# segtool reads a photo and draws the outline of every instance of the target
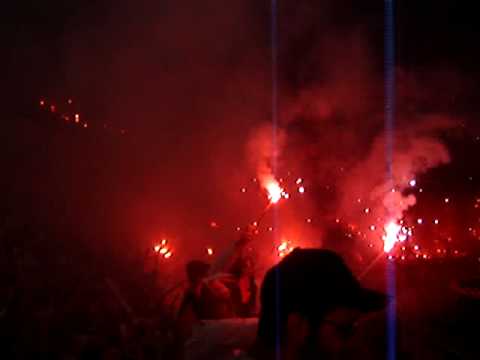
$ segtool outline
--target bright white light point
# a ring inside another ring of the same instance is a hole
[[[211,248],[207,248],[207,254],[211,256],[212,254],[213,256],[213,249]]]
[[[272,204],[273,203],[277,203],[280,199],[282,196],[283,190],[276,181],[271,181],[266,185],[266,189],[268,193],[268,197]]]
[[[393,260],[393,256],[391,255],[389,255],[388,258],[389,260]]]
[[[297,186],[298,185],[302,183],[303,181],[303,179],[302,178],[298,178],[296,181]]]
[[[419,250],[419,246],[417,245],[415,245],[414,248],[414,250],[418,251]]]
[[[418,218],[417,221],[418,224],[422,224],[423,223],[423,219],[422,218]]]
[[[403,254],[401,257],[402,260],[405,260],[405,256]]]
[[[161,247],[159,245],[155,245],[157,246],[154,246],[154,251],[157,252],[159,251]]]
[[[449,198],[446,198],[444,199],[445,203],[449,203]]]
[[[395,244],[398,239],[398,234],[401,228],[400,224],[399,226],[395,221],[390,221],[389,223],[385,225],[384,229],[385,233],[382,238],[383,238],[384,242],[384,251],[388,253],[392,250]]]
[[[365,208],[364,211],[367,215],[370,211],[370,209],[369,208]]]
[[[302,186],[301,185],[298,189],[298,192],[303,194],[305,192],[305,188]]]
[[[311,218],[307,218],[306,221],[307,223],[311,223],[312,221],[312,219]]]
[[[370,225],[370,227],[369,227],[371,231],[373,231],[377,228],[376,227],[375,225]]]
[[[161,244],[162,246],[166,245],[167,241],[166,239],[162,239]]]
[[[416,181],[417,180],[413,179],[409,181],[409,185],[412,187],[415,187],[416,185]]]
[[[288,199],[289,198],[289,194],[287,193],[286,193],[283,195],[285,199]]]
[[[437,224],[435,225],[439,224],[439,220],[437,219],[435,219],[434,222],[434,224]]]
[[[357,200],[358,203],[361,203],[361,199],[359,197]]]
[[[246,188],[244,187],[242,187],[241,190],[242,193],[245,193],[246,192]]]
[[[339,223],[340,221],[339,217],[338,219],[337,217],[335,220],[336,223]]]
[[[421,194],[423,192],[423,188],[420,188],[419,191]]]

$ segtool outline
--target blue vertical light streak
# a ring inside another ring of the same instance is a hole
[[[272,168],[273,176],[276,177],[277,169],[277,160],[276,156],[277,152],[277,137],[278,115],[278,108],[277,57],[278,38],[277,27],[277,0],[271,0],[271,81],[271,105],[272,127],[272,148],[274,152],[272,159]],[[276,339],[275,356],[277,360],[281,360],[281,329],[280,325],[281,321],[280,308],[280,275],[277,271],[275,275],[276,287],[276,333],[275,335]],[[273,209],[273,218],[274,238],[276,241],[278,228],[277,223],[277,215],[276,206]]]
[[[387,181],[391,181],[393,176],[392,172],[394,148],[395,115],[395,17],[394,9],[395,5],[395,0],[385,0],[384,27],[384,82],[384,112],[386,168]],[[387,293],[391,300],[387,308],[387,360],[395,360],[396,356],[396,278],[395,263],[387,261],[386,273]]]

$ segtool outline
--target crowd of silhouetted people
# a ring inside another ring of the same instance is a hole
[[[127,275],[127,269],[116,271],[117,279],[97,268],[87,256],[74,258],[79,252],[59,255],[55,266],[45,259],[19,253],[20,247],[5,242],[2,251],[2,278],[0,312],[0,354],[2,359],[199,359],[333,359],[345,353],[365,315],[380,312],[388,307],[392,299],[383,293],[363,287],[339,255],[331,251],[322,249],[295,249],[267,271],[259,280],[256,276],[254,260],[249,254],[254,244],[252,235],[247,232],[212,263],[194,259],[185,263],[184,284],[174,287],[175,297],[164,291],[161,281],[152,282],[151,274]],[[382,349],[387,347],[385,333],[377,339],[369,332],[368,337]],[[366,353],[371,350],[364,345]]]

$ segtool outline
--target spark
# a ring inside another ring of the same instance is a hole
[[[305,192],[305,188],[302,186],[301,185],[298,189],[298,192],[302,194]]]
[[[164,254],[164,258],[167,259],[171,257],[173,255],[172,252],[168,251],[170,252],[168,252]]]
[[[416,180],[415,179],[411,179],[409,182],[409,184],[411,187],[415,187],[416,185]]]
[[[422,224],[423,223],[423,219],[422,218],[418,218],[417,221],[418,224]]]
[[[450,199],[449,201],[449,198],[445,198],[444,201],[445,203],[449,203]]]
[[[370,225],[370,229],[371,231],[375,231],[376,230],[376,226],[374,225]]]
[[[365,208],[364,211],[367,215],[370,211],[370,209],[369,208]]]
[[[241,190],[242,193],[245,193],[246,192],[246,188],[244,187],[242,187]]]
[[[80,117],[78,113],[74,115],[75,119],[75,122],[78,123],[79,123],[80,119]]]
[[[296,181],[297,186],[298,185],[302,183],[303,181],[303,179],[302,178],[298,178]]]
[[[42,108],[45,104],[45,101],[44,100],[40,100],[39,104],[40,102],[40,106],[42,106]]]
[[[161,248],[161,246],[159,245],[155,245],[154,247],[154,251],[157,252],[159,252]]]
[[[439,224],[439,220],[437,219],[435,219],[434,222],[435,225],[438,225]]]
[[[214,254],[212,253],[214,253],[212,248],[208,247],[207,250],[207,254],[210,256]]]

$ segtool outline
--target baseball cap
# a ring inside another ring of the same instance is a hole
[[[266,273],[262,286],[261,297],[262,314],[266,315],[266,312],[275,311],[281,316],[285,316],[292,312],[297,312],[307,317],[318,317],[337,307],[345,307],[359,310],[364,313],[383,309],[387,303],[387,298],[385,294],[362,286],[340,256],[332,251],[321,249],[304,249],[296,248]]]

